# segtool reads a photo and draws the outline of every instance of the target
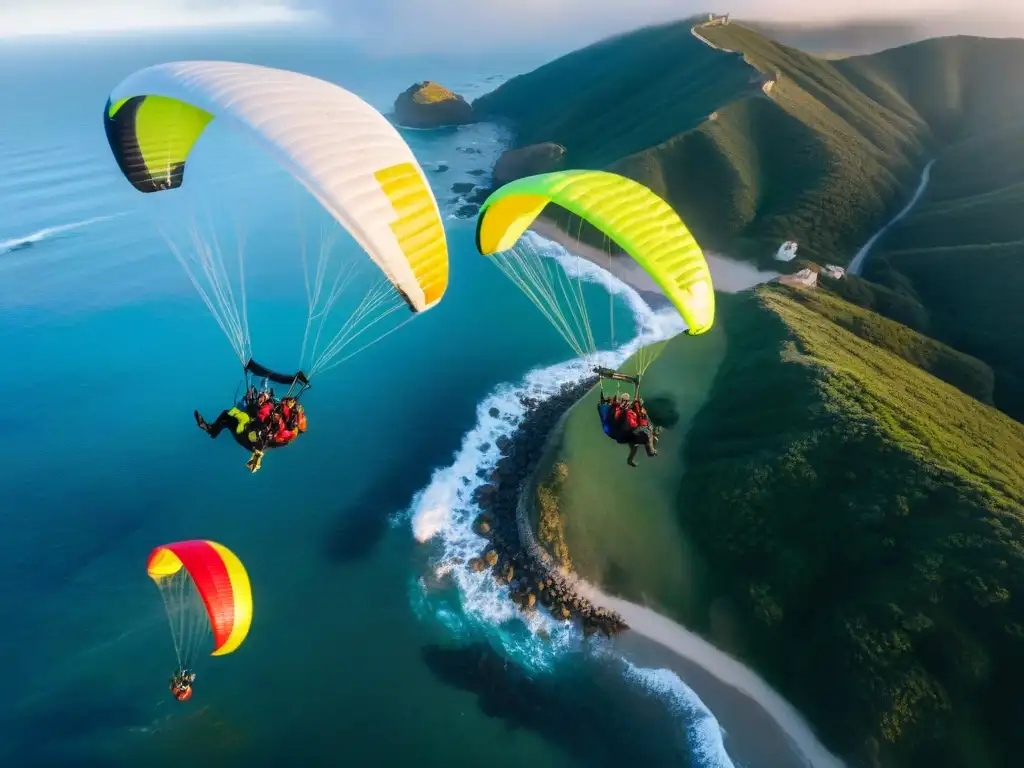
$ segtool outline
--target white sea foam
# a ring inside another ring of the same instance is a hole
[[[124,214],[107,215],[65,224],[42,228],[29,234],[0,241],[0,253],[15,250],[29,246],[65,232],[82,228],[104,221],[119,217]]]
[[[685,721],[689,746],[694,757],[706,768],[732,768],[733,764],[724,747],[724,732],[712,713],[694,692],[675,673],[665,669],[645,669],[626,661],[626,678],[667,702],[672,711]]]
[[[465,562],[480,553],[481,541],[471,527],[480,510],[473,500],[473,493],[486,482],[501,456],[496,442],[515,433],[526,412],[521,397],[541,399],[555,395],[563,385],[588,377],[592,364],[616,367],[644,345],[665,339],[685,330],[685,324],[675,310],[653,311],[635,290],[592,262],[569,253],[561,246],[530,232],[524,236],[532,247],[558,261],[570,274],[601,286],[627,303],[636,318],[637,336],[626,345],[600,354],[597,359],[586,362],[577,359],[529,372],[519,384],[502,384],[477,407],[477,423],[466,435],[450,466],[436,470],[429,483],[413,500],[411,507],[412,530],[418,542],[432,542],[440,549],[434,563],[434,578],[449,578],[456,584],[462,617],[448,604],[431,605],[425,598],[426,584],[421,578],[415,586],[419,591],[412,599],[418,614],[429,614],[459,638],[472,631],[481,634],[504,649],[509,657],[536,673],[550,671],[561,654],[584,648],[582,634],[573,625],[557,622],[540,610],[527,618],[508,597],[507,588],[498,585],[489,573],[476,573],[465,567],[451,567],[452,562]],[[625,661],[626,678],[659,696],[683,718],[692,753],[707,766],[732,766],[723,746],[721,729],[710,711],[677,675],[668,670],[641,669]],[[610,653],[608,643],[592,642],[589,647]]]

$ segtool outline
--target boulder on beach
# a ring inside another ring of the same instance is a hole
[[[492,174],[494,186],[498,187],[523,177],[552,171],[560,169],[566,152],[565,147],[553,142],[544,142],[506,151],[500,156]]]
[[[482,513],[475,519],[473,529],[479,536],[490,537],[493,526],[493,520],[489,514]],[[491,486],[483,486],[487,488]]]
[[[434,128],[465,124],[475,122],[475,117],[471,106],[463,97],[432,81],[424,81],[412,85],[395,100],[393,115],[395,122],[402,126],[413,128]]]

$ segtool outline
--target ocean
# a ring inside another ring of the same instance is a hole
[[[255,358],[275,367],[297,366],[305,308],[299,244],[317,242],[325,222],[292,181],[257,149],[212,123],[186,169],[187,206],[134,191],[117,170],[104,138],[101,112],[110,89],[141,66],[179,59],[229,59],[296,70],[339,83],[386,113],[401,89],[428,77],[472,98],[543,62],[539,55],[376,59],[323,39],[195,34],[189,36],[0,45],[0,387],[7,438],[0,447],[0,565],[7,694],[0,705],[0,765],[270,765],[731,765],[718,721],[677,675],[624,660],[612,641],[583,640],[577,630],[520,617],[486,574],[471,574],[451,559],[479,554],[467,531],[475,513],[469,496],[496,460],[495,440],[515,428],[521,393],[542,394],[583,373],[568,347],[519,291],[474,249],[472,220],[457,219],[453,183],[483,180],[508,138],[494,125],[404,134],[430,178],[446,219],[452,280],[442,304],[317,378],[305,398],[310,430],[291,447],[268,455],[257,475],[244,470],[245,454],[226,437],[211,442],[192,422],[193,408],[212,418],[235,399],[241,371],[230,346],[166,244],[204,219],[228,253],[244,246],[248,313]],[[176,661],[160,595],[144,571],[153,546],[194,537],[220,541],[242,558],[252,583],[255,615],[249,637],[236,653],[202,661],[192,701],[179,705],[166,691]],[[610,276],[595,270],[587,296],[606,306],[612,293],[616,326],[652,340],[679,329]],[[343,259],[366,260],[351,239],[338,238]],[[536,241],[554,257],[568,257],[557,245]],[[597,342],[614,348],[610,331]]]

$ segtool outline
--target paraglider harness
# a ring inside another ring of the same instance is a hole
[[[196,675],[185,668],[180,668],[171,678],[170,690],[173,696],[179,701],[184,702],[189,700],[192,695],[192,684]]]
[[[607,379],[619,382],[627,382],[634,384],[634,389],[632,403],[638,403],[641,383],[641,378],[639,375],[631,376],[617,372],[609,368],[598,366],[593,368],[593,372],[597,374],[600,378],[600,392],[602,399],[606,397],[604,386],[604,380]],[[650,422],[650,418],[648,413],[648,419],[652,433],[656,439],[660,435],[661,428]],[[618,437],[605,430],[609,437],[619,442],[629,442],[620,437]],[[616,396],[619,392],[620,384],[616,383]]]
[[[249,401],[251,393],[258,392],[265,392],[273,396],[273,389],[269,386],[271,382],[287,386],[288,389],[281,399],[293,398],[297,403],[303,393],[312,386],[307,377],[301,370],[292,375],[279,373],[262,365],[250,358],[243,368],[244,376],[236,389],[235,396],[233,402],[238,403],[240,399],[239,392],[243,386],[246,396],[246,406],[250,405]],[[258,439],[254,441],[244,436],[245,432],[235,435],[236,441],[247,449],[262,446],[266,443],[266,435],[260,433]]]

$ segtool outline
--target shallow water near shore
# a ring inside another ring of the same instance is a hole
[[[494,442],[519,419],[518,391],[541,396],[583,372],[555,332],[516,289],[474,250],[472,222],[452,218],[459,202],[449,188],[492,164],[508,137],[492,126],[404,134],[425,168],[449,167],[430,178],[446,216],[452,267],[450,291],[440,306],[316,383],[306,399],[311,429],[294,447],[268,456],[259,475],[249,476],[237,446],[199,434],[190,416],[193,407],[211,415],[230,401],[239,379],[230,348],[140,208],[153,201],[129,188],[109,158],[99,115],[110,88],[139,66],[180,58],[224,58],[292,68],[339,82],[384,110],[409,83],[429,76],[470,97],[540,60],[366,60],[332,43],[200,35],[113,48],[94,42],[41,52],[15,45],[0,49],[0,67],[23,74],[0,85],[6,103],[33,105],[32,94],[47,93],[48,109],[0,113],[0,334],[5,371],[1,396],[34,416],[33,428],[0,448],[5,494],[0,569],[6,580],[0,606],[12,620],[0,640],[0,656],[19,660],[8,672],[8,694],[0,708],[0,764],[11,765],[179,765],[182,751],[219,765],[466,764],[510,765],[730,764],[716,719],[679,678],[622,662],[613,643],[584,639],[576,629],[539,617],[529,626],[488,576],[444,563],[453,555],[477,555],[480,543],[463,535],[474,513],[461,507],[494,455]],[[177,707],[165,690],[175,659],[158,594],[144,574],[145,556],[157,543],[207,537],[228,545],[247,564],[256,608],[250,637],[236,654],[202,662],[192,703]],[[274,360],[292,360],[297,333],[285,322],[305,300],[293,264],[292,189],[267,159],[213,129],[190,167],[190,181],[207,179],[225,201],[238,189],[239,218],[251,223],[249,311],[258,348]],[[649,313],[621,285],[597,275],[586,293],[607,307],[607,290],[616,291],[619,327],[634,322],[648,338],[673,331],[672,321]],[[371,412],[383,440],[370,446],[351,439],[352,414]]]

